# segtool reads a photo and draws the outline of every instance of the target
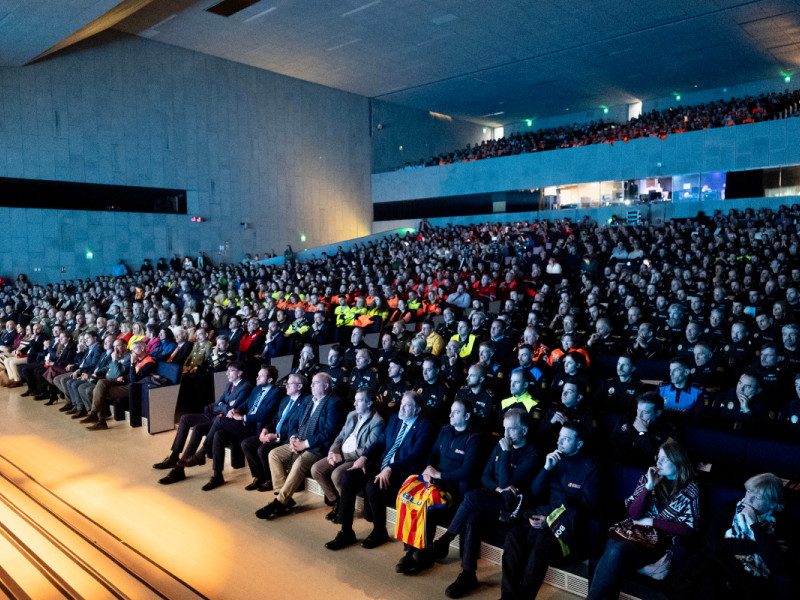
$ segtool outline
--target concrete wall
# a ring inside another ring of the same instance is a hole
[[[372,123],[373,139],[373,172],[390,171],[403,166],[407,163],[429,158],[444,152],[454,151],[491,138],[492,128],[465,121],[434,116],[430,112],[406,107],[396,104],[383,101],[373,101]],[[378,129],[379,123],[383,128]]]
[[[672,135],[665,139],[651,138],[632,140],[628,143],[603,144],[433,167],[377,174],[372,177],[373,203],[538,188],[546,186],[707,172],[742,170],[800,164],[800,145],[794,142],[800,138],[800,118],[787,119]]]
[[[288,242],[300,248],[299,236],[305,233],[309,248],[371,233],[369,108],[368,99],[118,32],[108,32],[61,55],[32,66],[0,69],[0,176],[188,189],[188,216],[0,208],[4,237],[0,258],[0,273],[9,277],[24,271],[36,282],[104,274],[121,258],[137,267],[143,258],[207,252],[213,260],[241,261],[245,252],[261,253],[272,248],[281,253]],[[207,218],[205,223],[190,223],[191,214]],[[84,258],[87,249],[95,253],[92,262]]]

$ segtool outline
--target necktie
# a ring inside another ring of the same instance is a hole
[[[397,451],[403,440],[408,427],[408,423],[404,422],[392,446],[387,454],[381,464],[381,470],[385,468],[392,462]]]
[[[248,414],[253,415],[251,414],[255,414],[268,391],[268,389],[264,388],[262,392],[257,399],[256,403],[254,405],[250,410]]]
[[[280,437],[281,426],[291,410],[295,402],[295,399],[290,399],[290,401],[283,413],[276,427],[276,434]]]

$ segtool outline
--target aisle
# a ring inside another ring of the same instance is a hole
[[[91,432],[57,410],[61,403],[50,407],[20,396],[20,389],[0,389],[0,473],[29,492],[66,508],[65,522],[72,526],[93,528],[128,550],[128,559],[140,553],[143,557],[134,570],[157,589],[162,585],[185,586],[185,592],[174,586],[163,597],[230,599],[269,597],[276,600],[293,597],[360,599],[364,598],[407,599],[445,598],[443,591],[458,573],[457,556],[453,552],[446,565],[436,567],[422,576],[408,577],[396,574],[393,569],[403,550],[397,541],[367,552],[358,545],[335,553],[322,546],[336,534],[336,527],[324,519],[325,509],[321,497],[307,493],[297,493],[298,510],[292,515],[267,522],[256,519],[252,513],[275,497],[271,493],[247,492],[242,488],[250,481],[248,468],[226,472],[227,485],[210,492],[200,491],[210,474],[209,464],[187,471],[187,481],[165,487],[155,483],[164,474],[150,467],[164,457],[172,440],[171,432],[150,436],[144,428],[131,429],[126,422],[112,422],[109,431]],[[478,575],[485,585],[469,597],[479,600],[499,598],[500,567],[482,561]],[[549,586],[539,598],[575,598]],[[356,534],[362,539],[370,529],[366,521],[356,521]],[[106,588],[81,597],[110,598]],[[54,526],[70,543],[75,541],[71,534]],[[0,505],[0,521],[6,523],[5,507]],[[130,597],[147,597],[133,593]]]

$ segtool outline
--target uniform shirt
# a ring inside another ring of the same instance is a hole
[[[617,377],[608,380],[602,381],[592,399],[591,404],[596,409],[618,413],[626,413],[634,409],[636,405],[636,397],[644,391],[642,383],[638,380],[632,377],[627,382],[623,382]]]
[[[702,389],[690,383],[685,388],[681,389],[676,388],[672,383],[661,385],[658,389],[660,395],[664,400],[664,409],[666,410],[685,413],[703,406],[705,397]]]
[[[475,394],[470,387],[466,386],[459,389],[455,396],[455,401],[467,401],[471,404],[473,411],[470,421],[476,430],[486,433],[488,433],[496,430],[496,423],[497,419],[496,415],[498,408],[494,393],[484,385],[481,391]]]
[[[446,422],[448,417],[449,409],[448,403],[450,398],[450,387],[437,376],[437,380],[432,384],[425,381],[419,381],[414,386],[415,391],[422,397],[422,416],[438,424]]]

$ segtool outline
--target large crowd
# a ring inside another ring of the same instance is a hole
[[[788,110],[800,101],[800,90],[782,92],[715,101],[697,105],[672,107],[662,110],[652,110],[626,122],[616,122],[604,120],[519,132],[501,138],[468,145],[464,148],[406,164],[403,168],[426,167],[498,157],[604,143],[627,142],[636,138],[657,137],[664,139],[667,135],[765,121],[786,116]]]
[[[23,274],[0,291],[4,324],[0,339],[0,382],[59,409],[93,431],[110,430],[143,389],[163,385],[158,365],[171,363],[180,369],[180,421],[168,456],[153,468],[168,472],[158,481],[166,486],[186,480],[186,470],[212,462],[206,492],[224,484],[225,448],[230,447],[233,467],[248,465],[253,478],[247,491],[274,492],[275,498],[255,514],[264,521],[290,514],[305,477],[317,479],[339,533],[325,546],[335,551],[357,543],[353,522],[357,494],[364,493],[364,512],[373,529],[360,544],[369,550],[389,540],[384,507],[396,504],[400,487],[413,475],[447,493],[450,502],[419,528],[401,518],[397,528],[408,544],[395,570],[408,575],[422,572],[447,555],[454,537],[461,535],[462,570],[445,594],[458,598],[476,588],[480,541],[488,530],[503,528],[503,599],[535,597],[548,565],[592,553],[590,523],[603,521],[600,462],[609,460],[640,468],[641,477],[625,502],[628,519],[613,527],[607,545],[595,553],[590,598],[616,598],[623,578],[636,570],[673,583],[665,589],[679,597],[774,594],[776,581],[798,563],[791,511],[784,511],[783,482],[768,472],[726,481],[747,488],[741,499],[718,509],[701,542],[702,477],[681,438],[687,426],[797,442],[800,428],[800,206],[699,215],[695,219],[625,226],[563,220],[435,227],[423,223],[419,230],[304,261],[289,255],[286,264],[211,264],[207,257],[145,263],[134,273],[55,283],[30,283]],[[224,372],[228,383],[221,397],[213,398],[213,374]],[[768,98],[743,102],[742,111],[766,106]],[[448,532],[434,540],[431,525],[444,524]],[[718,108],[700,110],[715,122]]]

